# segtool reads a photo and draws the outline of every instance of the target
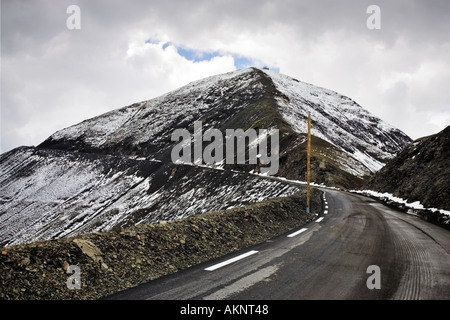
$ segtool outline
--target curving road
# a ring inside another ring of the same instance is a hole
[[[316,220],[300,228],[260,244],[204,264],[199,265],[107,297],[109,299],[154,299],[175,300],[198,299],[281,299],[285,300],[294,299],[450,299],[450,232],[416,217],[390,209],[370,198],[334,190],[324,190],[327,207]]]

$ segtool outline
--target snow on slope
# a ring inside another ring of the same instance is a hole
[[[31,148],[20,148],[0,156],[0,245],[10,245],[50,239],[144,223],[154,223],[159,221],[180,219],[201,212],[225,209],[231,206],[239,206],[277,196],[289,196],[299,189],[284,183],[262,179],[241,173],[188,166],[179,166],[144,160],[136,160],[107,156],[81,154]]]
[[[450,216],[450,211],[442,209],[425,207],[420,201],[408,202],[408,200],[398,197],[397,197],[390,193],[386,192],[379,192],[371,190],[350,190],[350,192],[361,194],[368,196],[372,196],[379,199],[383,201],[391,201],[398,204],[401,204],[411,209],[437,211],[447,216]]]
[[[238,90],[241,94],[250,96],[261,88],[261,84],[254,79],[250,68],[243,70],[214,76],[193,82],[183,87],[153,99],[135,104],[92,118],[70,127],[59,131],[52,135],[48,140],[80,140],[89,147],[98,148],[103,148],[126,141],[133,145],[149,142],[156,145],[162,140],[167,139],[175,128],[179,127],[188,126],[229,97],[234,95]],[[230,108],[244,108],[246,104],[238,104],[230,98],[227,102]]]
[[[319,137],[346,151],[351,157],[355,159],[353,169],[359,175],[365,175],[379,170],[385,162],[399,152],[410,139],[403,133],[371,114],[351,99],[333,91],[302,82],[285,75],[269,70],[263,71],[270,76],[278,90],[284,94],[289,99],[278,98],[281,113],[296,132],[303,133],[307,132],[307,117],[310,112],[312,120],[312,135]],[[353,170],[349,167],[344,170]]]

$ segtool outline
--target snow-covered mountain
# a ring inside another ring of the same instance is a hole
[[[152,100],[134,104],[85,121],[79,124],[57,132],[44,142],[39,147],[151,158],[168,161],[169,150],[174,146],[170,138],[174,128],[192,128],[195,121],[202,120],[204,132],[210,128],[226,129],[271,128],[279,128],[284,134],[284,139],[289,134],[303,134],[307,132],[307,117],[310,112],[312,119],[312,134],[331,145],[317,152],[327,156],[327,150],[338,148],[329,157],[337,159],[339,169],[359,177],[368,175],[378,170],[390,159],[412,140],[404,133],[371,114],[351,99],[333,91],[308,84],[273,71],[250,68],[238,71],[210,77],[202,80],[193,82],[179,89]]]
[[[0,244],[13,244],[61,237],[99,230],[119,228],[135,224],[177,219],[205,211],[217,210],[296,192],[299,188],[283,182],[264,179],[248,173],[259,172],[261,164],[230,164],[222,161],[209,168],[204,166],[173,164],[170,153],[176,143],[170,139],[175,129],[188,129],[192,134],[195,121],[202,121],[203,131],[214,128],[224,132],[228,129],[279,129],[279,175],[289,179],[304,180],[306,165],[306,120],[309,112],[312,117],[312,181],[336,186],[353,187],[397,154],[411,139],[400,131],[372,115],[352,100],[335,92],[308,84],[272,71],[249,68],[196,81],[162,96],[103,114],[55,133],[37,147],[21,147],[0,156]]]

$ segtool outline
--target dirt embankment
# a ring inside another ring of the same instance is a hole
[[[290,197],[273,199],[243,207],[193,216],[182,220],[150,225],[140,225],[117,231],[100,232],[75,237],[1,248],[0,261],[0,299],[96,299],[159,277],[263,241],[302,225],[314,218],[314,214],[306,215],[305,210],[305,192],[300,192]],[[312,189],[311,207],[314,212],[319,212],[322,208],[319,189]]]

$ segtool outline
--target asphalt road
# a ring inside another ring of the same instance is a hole
[[[155,280],[131,289],[112,295],[107,299],[152,299],[159,300],[216,299],[275,300],[308,299],[450,299],[450,232],[416,217],[390,209],[370,198],[334,190],[324,190],[328,208],[318,216],[316,220],[300,228],[265,242],[220,258]]]

